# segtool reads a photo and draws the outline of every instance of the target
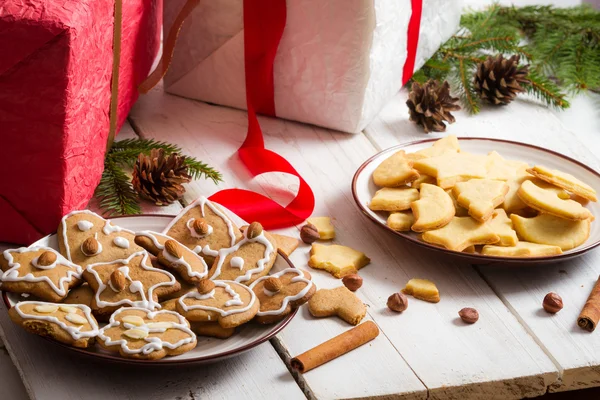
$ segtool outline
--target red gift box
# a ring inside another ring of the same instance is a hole
[[[0,241],[27,244],[56,230],[61,217],[72,210],[86,207],[101,176],[105,151],[109,134],[111,96],[118,96],[116,126],[120,128],[137,97],[137,86],[147,75],[160,45],[161,13],[162,0],[122,0],[122,20],[118,91],[113,93],[111,82],[113,75],[113,32],[115,20],[115,0],[3,0],[0,9],[0,142],[3,148],[0,163]]]

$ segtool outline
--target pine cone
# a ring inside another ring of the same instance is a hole
[[[185,157],[175,153],[165,156],[164,149],[152,149],[149,157],[140,152],[133,170],[132,179],[133,188],[144,198],[153,201],[157,205],[167,205],[181,198],[186,191],[182,184],[190,182],[191,177],[188,173],[188,169],[185,163]]]
[[[517,94],[526,91],[521,85],[530,82],[527,78],[529,65],[519,67],[518,64],[520,59],[520,55],[514,55],[507,60],[501,54],[494,58],[490,56],[483,62],[478,65],[474,80],[474,85],[481,98],[495,105],[505,105],[511,102],[515,98]]]
[[[448,83],[446,80],[440,87],[438,81],[430,80],[422,85],[416,82],[413,83],[409,94],[409,98],[406,103],[409,109],[410,116],[410,120],[422,126],[427,134],[432,131],[439,132],[443,132],[447,129],[443,121],[452,123],[456,120],[450,112],[460,110],[460,106],[455,103],[459,100],[450,96]]]

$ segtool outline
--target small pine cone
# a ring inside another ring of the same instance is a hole
[[[438,81],[430,80],[422,85],[417,82],[413,83],[409,94],[409,98],[406,103],[409,109],[410,116],[410,120],[422,126],[426,133],[435,132],[445,132],[446,126],[443,121],[450,123],[454,122],[456,118],[449,112],[460,110],[460,106],[457,104],[458,98],[450,97],[449,85],[446,80],[440,87]]]
[[[152,201],[157,205],[167,205],[181,198],[185,192],[185,188],[181,184],[190,182],[191,177],[188,173],[188,169],[185,163],[185,157],[174,153],[166,156],[163,149],[153,149],[148,157],[140,152],[133,170],[132,177],[132,184],[134,189],[139,193],[141,197]]]
[[[527,78],[529,69],[529,65],[519,67],[520,55],[514,55],[506,60],[501,54],[494,58],[490,56],[483,62],[478,65],[474,80],[475,89],[483,100],[496,105],[505,105],[511,102],[515,98],[517,94],[526,91],[521,85],[530,82]]]

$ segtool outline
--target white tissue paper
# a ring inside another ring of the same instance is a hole
[[[407,53],[407,32],[411,11],[411,0],[287,0],[287,21],[275,60],[274,68],[275,104],[277,117],[303,122],[351,133],[362,131],[401,87],[403,68]],[[170,68],[164,80],[164,87],[167,92],[185,97],[242,109],[246,109],[243,34],[243,0],[213,0],[201,2],[187,19],[181,29]],[[417,71],[456,30],[460,21],[461,0],[423,0],[421,23],[415,66]],[[185,0],[168,0],[164,6],[165,33],[179,12]]]

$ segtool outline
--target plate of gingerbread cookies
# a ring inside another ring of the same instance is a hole
[[[561,261],[581,255],[600,244],[600,228],[594,221],[596,215],[600,215],[600,205],[597,201],[596,189],[600,189],[600,174],[584,164],[566,156],[534,145],[489,138],[460,138],[450,135],[438,140],[432,139],[401,144],[383,151],[370,158],[357,171],[353,179],[352,187],[354,198],[358,206],[367,217],[390,232],[422,247],[454,255],[478,264],[496,263],[527,264]]]
[[[31,333],[39,335],[72,350],[96,357],[122,362],[148,364],[176,364],[210,362],[237,355],[266,341],[285,327],[295,315],[299,306],[307,302],[316,290],[309,273],[295,268],[287,256],[298,247],[299,239],[269,233],[257,222],[247,225],[232,213],[202,196],[174,217],[161,215],[124,217],[108,220],[89,210],[75,211],[63,217],[56,233],[42,239],[30,246],[4,251],[0,257],[3,298],[12,321]]]

